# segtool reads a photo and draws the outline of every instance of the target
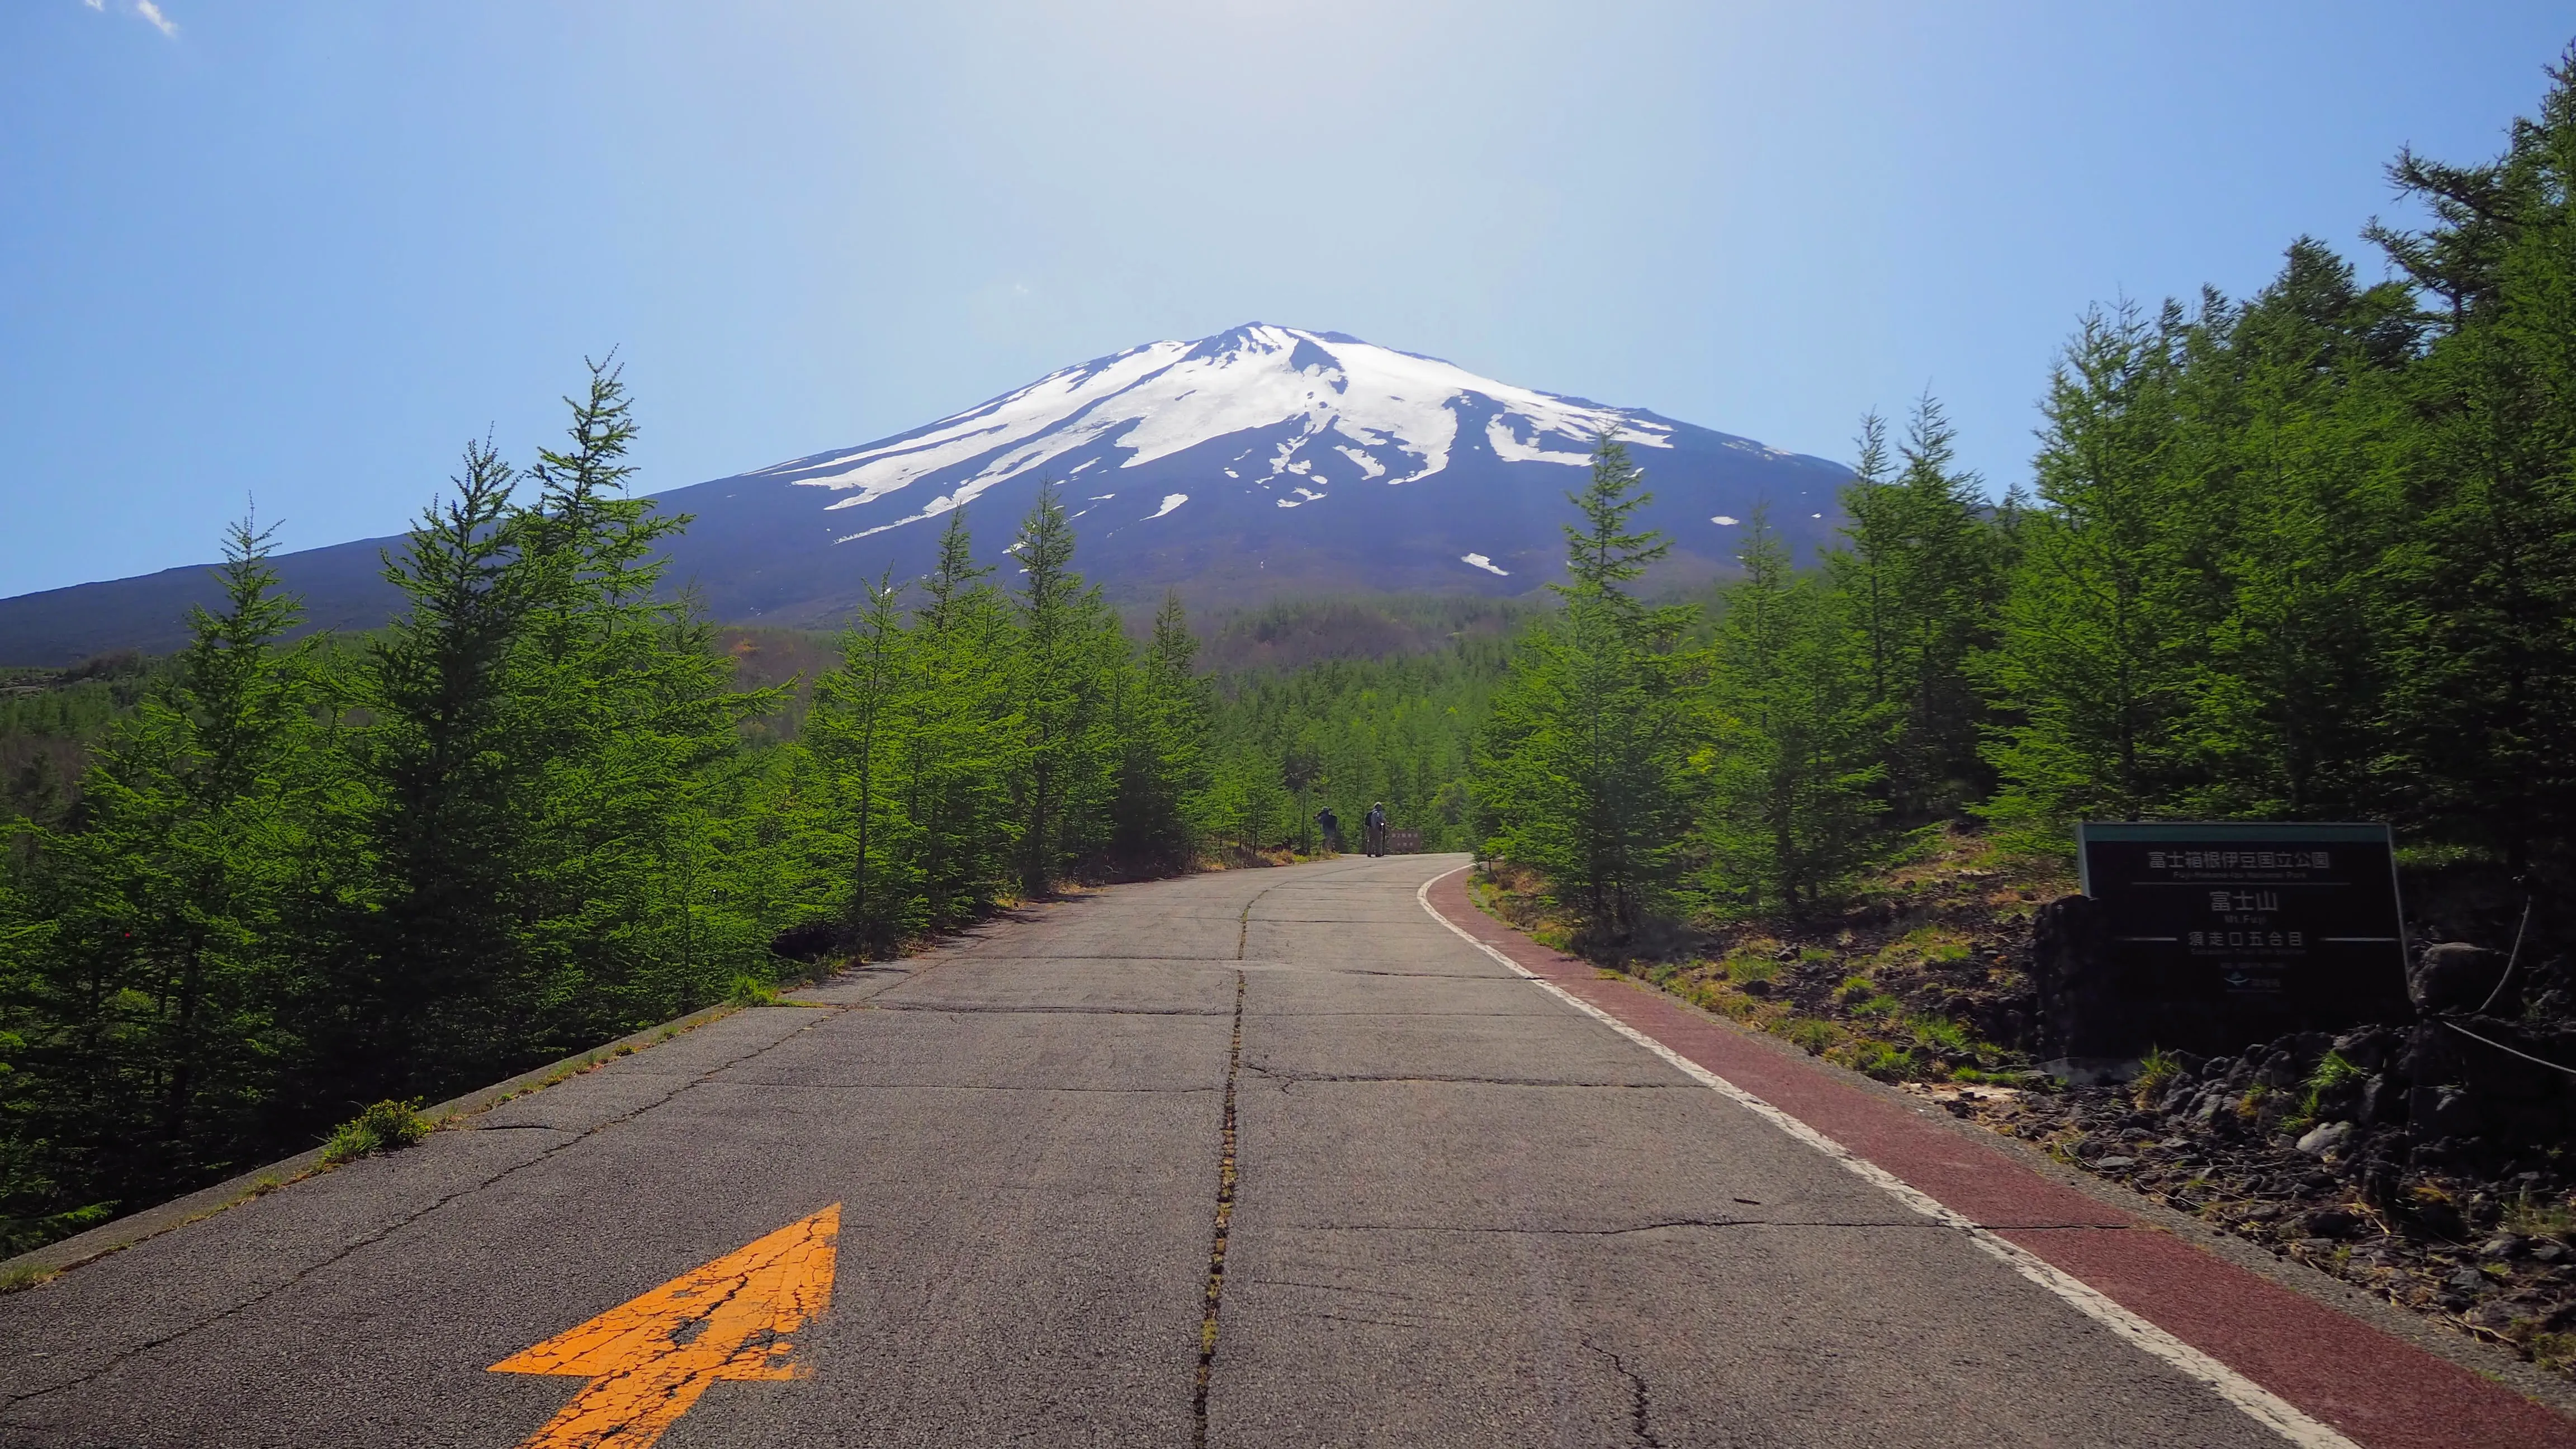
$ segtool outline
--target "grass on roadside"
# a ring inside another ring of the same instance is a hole
[[[365,1109],[357,1117],[337,1128],[323,1146],[322,1162],[335,1166],[367,1156],[399,1150],[417,1143],[428,1135],[434,1125],[419,1113],[420,1099],[404,1101],[381,1101]]]

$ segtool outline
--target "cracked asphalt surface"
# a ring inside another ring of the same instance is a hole
[[[834,1202],[844,1205],[830,1312],[795,1338],[809,1379],[715,1384],[660,1442],[675,1449],[723,1445],[2278,1445],[2277,1437],[1985,1254],[1484,956],[1421,912],[1414,889],[1462,859],[1397,856],[1127,886],[1043,906],[916,959],[847,974],[785,1006],[745,1011],[476,1117],[399,1155],[353,1163],[0,1299],[0,1445],[517,1445],[566,1403],[580,1383],[488,1366]],[[1198,1395],[1230,1085],[1238,1157],[1204,1398]]]

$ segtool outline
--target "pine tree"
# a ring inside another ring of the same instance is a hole
[[[1177,591],[1168,591],[1153,623],[1151,638],[1133,683],[1130,706],[1120,712],[1120,751],[1112,853],[1130,869],[1169,871],[1187,863],[1193,851],[1187,801],[1205,786],[1204,752],[1207,744],[1207,692],[1194,675],[1197,646]]]
[[[385,574],[406,597],[407,609],[369,643],[358,673],[358,700],[373,718],[357,745],[356,767],[365,791],[356,828],[375,877],[354,910],[326,992],[329,1049],[315,1093],[343,1106],[394,1096],[452,1062],[470,1069],[493,1063],[535,1005],[513,926],[526,915],[523,882],[536,863],[529,804],[539,753],[515,689],[522,642],[538,599],[520,550],[527,521],[509,505],[516,473],[487,442],[468,446],[453,498],[431,506]]]
[[[910,752],[904,767],[907,810],[919,832],[925,922],[949,928],[980,916],[1011,881],[1020,827],[1011,784],[1021,769],[1026,721],[1013,694],[1009,660],[1016,641],[1007,603],[984,579],[993,571],[973,563],[965,511],[957,509],[944,527],[938,563],[923,583],[924,602],[914,620],[917,691]]]
[[[2433,329],[2428,353],[2407,375],[2416,423],[2405,501],[2416,535],[2385,564],[2394,597],[2382,620],[2389,648],[2389,721],[2400,740],[2387,765],[2412,822],[2500,853],[2514,866],[2568,855],[2576,812],[2576,461],[2576,155],[2576,46],[2559,59],[2537,117],[2516,121],[2507,152],[2490,164],[2456,168],[2402,155],[2392,179],[2432,209],[2436,225],[2421,233],[2375,231],[2393,261],[2440,306],[2424,319]]]
[[[454,501],[432,508],[387,571],[410,605],[369,647],[357,691],[371,718],[356,751],[367,794],[360,831],[374,875],[370,908],[353,912],[336,965],[334,1060],[323,1089],[358,1102],[454,1085],[703,1003],[761,950],[756,924],[725,903],[709,801],[738,747],[740,722],[777,696],[731,690],[731,668],[690,599],[661,597],[661,545],[688,522],[624,494],[633,422],[614,368],[595,364],[585,396],[571,400],[570,447],[540,454],[535,504],[513,504],[514,473],[487,444],[470,447]]]
[[[1875,794],[1884,776],[1882,708],[1872,704],[1867,631],[1841,615],[1843,601],[1816,577],[1798,577],[1764,510],[1757,510],[1747,527],[1743,579],[1723,590],[1702,698],[1710,741],[1697,758],[1706,779],[1703,830],[1709,846],[1708,892],[1713,900],[1751,908],[1811,906],[1867,859],[1874,819],[1885,807]]]
[[[1632,517],[1652,496],[1638,491],[1642,476],[1616,438],[1605,436],[1596,447],[1587,489],[1570,497],[1584,521],[1567,527],[1569,584],[1551,586],[1563,601],[1558,615],[1526,637],[1488,727],[1475,780],[1496,827],[1487,851],[1541,872],[1553,900],[1580,914],[1589,932],[1612,941],[1627,940],[1650,914],[1668,907],[1689,835],[1689,812],[1680,779],[1689,751],[1685,716],[1678,703],[1675,646],[1693,611],[1684,606],[1644,607],[1629,588],[1670,546],[1658,532],[1634,528]]]
[[[105,740],[86,779],[78,829],[35,829],[38,847],[24,903],[37,921],[10,925],[11,945],[40,948],[21,958],[9,1019],[24,1023],[12,1136],[44,1146],[39,1171],[56,1210],[96,1199],[146,1200],[218,1176],[255,1154],[293,1104],[279,1102],[278,1070],[304,1050],[295,1010],[302,985],[285,937],[307,886],[329,772],[316,721],[325,699],[312,645],[282,647],[300,614],[268,561],[272,534],[244,521],[226,539],[221,611],[191,610],[191,642],[159,684]]]
[[[2177,645],[2185,712],[2177,727],[2187,750],[2173,803],[2179,811],[2204,816],[2345,818],[2375,809],[2371,769],[2383,680],[2370,578],[2402,531],[2389,462],[2407,451],[2397,372],[2413,351],[2406,299],[2397,286],[2357,290],[2349,267],[2319,243],[2294,242],[2279,280],[2242,307],[2208,307],[2194,333],[2180,387],[2184,463],[2175,482],[2175,552],[2206,585],[2178,596],[2189,646]]]
[[[2004,781],[1989,811],[2003,819],[2062,821],[2089,814],[2134,819],[2163,809],[2184,748],[2172,729],[2183,691],[2175,654],[2181,615],[2170,595],[2184,580],[2173,547],[2172,490],[2167,486],[2174,432],[2175,337],[2183,322],[2171,305],[2151,324],[2132,309],[2088,314],[2051,381],[2037,471],[2039,506],[2024,519],[1997,646],[1980,660],[1987,687],[2014,720],[1990,734],[1986,751]]]
[[[1052,484],[1042,486],[1015,546],[1026,579],[1015,601],[1018,627],[1015,676],[1027,741],[1016,788],[1020,822],[1019,883],[1023,895],[1038,896],[1095,841],[1109,796],[1110,723],[1104,712],[1105,644],[1116,637],[1114,620],[1071,567],[1076,540]]]
[[[1974,477],[1955,468],[1955,432],[1936,400],[1920,398],[1900,451],[1903,467],[1890,473],[1884,422],[1873,415],[1864,420],[1856,478],[1844,491],[1847,546],[1827,554],[1827,569],[1858,632],[1868,663],[1868,701],[1884,737],[1885,797],[1899,821],[1914,824],[1957,814],[1986,793],[1991,780],[1979,754],[1984,705],[1968,671],[1972,654],[1990,645],[1995,605],[2001,593],[2002,559]]]
[[[819,680],[808,727],[815,753],[835,772],[849,855],[849,923],[853,940],[864,949],[883,952],[924,921],[916,819],[905,807],[904,761],[918,752],[912,706],[918,687],[913,650],[899,610],[900,591],[888,576],[869,586],[858,622],[844,637],[844,664]]]

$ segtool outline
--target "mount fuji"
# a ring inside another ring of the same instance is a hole
[[[1199,606],[1326,590],[1401,590],[1519,594],[1561,577],[1568,490],[1581,486],[1595,437],[1612,430],[1627,443],[1655,498],[1638,519],[1674,539],[1663,576],[1681,582],[1726,572],[1758,507],[1802,560],[1836,527],[1835,495],[1850,475],[1841,465],[1652,414],[1526,389],[1346,335],[1254,323],[1194,341],[1158,341],[1060,370],[1022,388],[906,433],[656,495],[658,505],[696,517],[672,548],[672,583],[696,587],[720,621],[817,626],[843,619],[867,580],[925,572],[949,512],[967,508],[981,559],[998,561],[1041,485],[1057,484],[1078,539],[1075,566],[1120,601],[1144,601],[1172,585]],[[213,597],[201,568],[0,599],[0,663],[60,663],[115,647],[168,648],[181,637],[186,606]],[[365,629],[390,616],[397,601],[378,575],[377,552],[399,540],[368,540],[282,556],[277,565],[317,626]]]

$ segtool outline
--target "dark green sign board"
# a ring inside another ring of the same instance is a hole
[[[2385,824],[2207,823],[2084,823],[2077,828],[2083,893],[2097,904],[2109,972],[2144,1015],[2170,1021],[2166,1045],[2183,1045],[2182,1037],[2244,1043],[2267,1031],[2335,1027],[2360,1021],[2396,1019],[2406,1013],[2404,931],[2389,830]]]

